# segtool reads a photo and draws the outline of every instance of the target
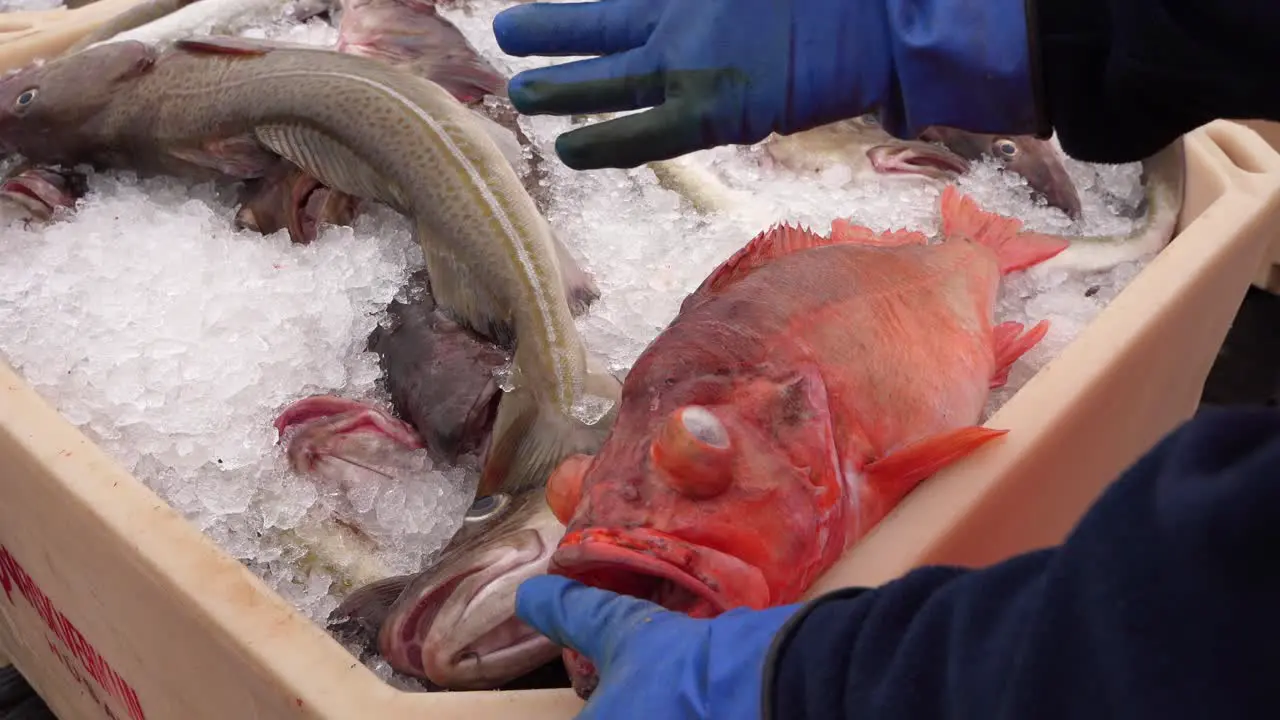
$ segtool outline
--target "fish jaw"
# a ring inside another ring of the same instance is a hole
[[[289,433],[287,456],[294,471],[305,474],[317,474],[333,481],[343,488],[353,487],[353,477],[372,474],[381,477],[394,477],[398,470],[411,470],[420,467],[413,454],[424,446],[412,427],[375,407],[351,400],[330,396],[314,396],[294,403],[283,411],[274,424],[282,439]]]
[[[652,601],[666,609],[684,613],[696,618],[711,618],[736,607],[764,608],[770,605],[770,591],[762,571],[732,556],[647,528],[622,529],[591,528],[567,534],[553,556],[548,572],[570,578],[590,586]],[[575,691],[582,697],[589,697],[599,680],[593,662],[567,647],[562,656]]]
[[[589,528],[566,534],[554,555],[548,572],[564,576],[592,586],[654,601],[666,608],[700,618],[712,617],[735,607],[763,608],[768,606],[771,593],[762,571],[733,556],[653,529],[640,527],[631,529]]]
[[[48,221],[58,208],[71,208],[87,191],[87,180],[82,174],[72,171],[60,171],[39,167],[31,167],[9,177],[0,184],[0,195],[13,200],[30,213],[32,219]]]
[[[399,597],[381,627],[378,638],[379,653],[399,672],[422,678],[447,689],[489,689],[500,686],[554,659],[561,652],[559,647],[515,616],[515,592],[522,582],[545,571],[564,529],[537,492],[523,501],[539,504],[527,518],[506,530],[500,529],[482,544],[464,548],[414,580]]]
[[[969,165],[965,159],[943,147],[923,142],[898,141],[874,146],[868,149],[866,153],[872,168],[879,175],[916,175],[933,180],[949,181],[968,171]]]

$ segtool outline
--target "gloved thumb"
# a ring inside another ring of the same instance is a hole
[[[637,627],[651,620],[654,615],[669,612],[655,603],[590,587],[561,576],[541,575],[528,579],[519,586],[516,597],[516,613],[519,618],[559,645],[571,648],[600,666],[608,663],[619,647]]]

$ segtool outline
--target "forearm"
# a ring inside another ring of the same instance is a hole
[[[821,599],[779,635],[765,669],[765,718],[796,719],[844,717],[861,719],[1034,718],[1261,717],[1273,712],[1272,673],[1280,664],[1280,574],[1273,561],[1280,534],[1280,414],[1269,411],[1198,418],[1167,439],[1110,487],[1061,547],[1023,555],[985,569],[924,568],[875,590]]]
[[[1149,156],[1178,136],[1216,118],[1259,118],[1280,120],[1280,87],[1273,77],[1280,62],[1280,45],[1273,39],[1280,31],[1280,4],[1274,0],[1027,0],[1033,49],[1043,75],[1043,105],[1065,151],[1078,159],[1095,162],[1130,162]]]

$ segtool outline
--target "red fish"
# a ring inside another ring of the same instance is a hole
[[[717,269],[683,304],[676,318],[645,350],[626,377],[619,416],[597,456],[571,456],[552,474],[547,499],[568,529],[550,562],[549,572],[624,594],[642,597],[697,617],[710,617],[736,607],[762,608],[792,602],[924,479],[1007,431],[977,426],[991,388],[1003,385],[1011,365],[1047,333],[1047,320],[1026,331],[1020,324],[992,321],[1000,276],[1048,259],[1068,247],[1066,239],[1020,231],[1020,222],[986,212],[950,185],[941,196],[943,243],[929,244],[922,233],[899,231],[881,234],[837,220],[828,238],[786,225],[767,230]],[[566,650],[565,659],[580,695],[589,694],[594,674],[589,663]]]

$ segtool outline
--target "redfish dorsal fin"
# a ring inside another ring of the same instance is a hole
[[[881,247],[896,247],[908,245],[927,245],[927,238],[923,233],[901,229],[878,233],[864,226],[856,225],[846,219],[840,218],[832,221],[831,236],[833,242]]]
[[[1057,236],[1021,231],[1022,223],[1018,220],[982,210],[973,199],[963,194],[953,185],[948,185],[942,192],[941,201],[942,233],[946,239],[966,239],[982,244],[995,252],[1002,275],[1025,269],[1057,255],[1070,246],[1069,240]]]
[[[745,277],[771,261],[796,252],[838,243],[827,237],[819,235],[806,228],[792,226],[786,223],[775,225],[759,234],[712,272],[690,296],[691,298],[709,292],[717,292]]]

